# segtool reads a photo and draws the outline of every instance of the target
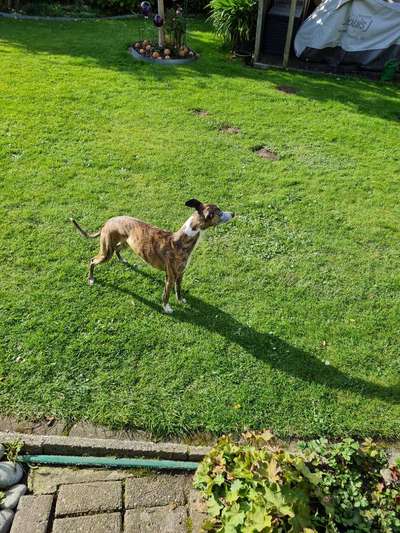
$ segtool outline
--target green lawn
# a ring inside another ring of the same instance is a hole
[[[203,56],[197,63],[179,68],[135,63],[125,50],[139,28],[137,20],[67,23],[2,21],[0,25],[0,181],[1,189],[0,308],[1,315],[0,412],[33,418],[50,415],[70,421],[84,419],[112,427],[144,428],[160,435],[225,431],[269,427],[282,436],[367,435],[400,438],[399,332],[400,294],[400,176],[399,91],[395,86],[360,80],[251,69],[231,61],[205,24],[191,23],[191,44]],[[88,261],[99,243],[82,239],[67,221],[72,215],[86,228],[96,231],[109,216],[127,213],[165,228],[177,229],[191,212],[183,203],[193,196],[238,213],[233,223],[210,231],[195,255],[184,280],[189,307],[176,306],[174,316],[161,313],[162,274],[142,264],[138,273],[114,261],[97,269],[97,284],[91,289],[86,283]],[[279,161],[261,160],[251,149],[262,144],[279,153]],[[220,133],[219,128],[227,124],[241,128],[239,135]],[[296,95],[278,92],[280,83],[297,87]],[[206,109],[210,115],[197,117],[192,108]]]

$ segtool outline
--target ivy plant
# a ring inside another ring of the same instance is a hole
[[[297,453],[288,452],[276,443],[269,431],[259,434],[247,432],[238,443],[228,436],[222,437],[200,465],[195,476],[195,487],[201,491],[207,502],[209,518],[203,526],[204,531],[229,533],[278,532],[308,533],[317,532],[333,533],[340,532],[400,532],[400,469],[394,465],[391,470],[391,480],[385,482],[381,472],[387,461],[385,453],[369,440],[361,444],[351,439],[332,444],[323,439],[300,444]]]

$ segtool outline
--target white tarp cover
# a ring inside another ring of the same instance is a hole
[[[345,64],[358,64],[368,67],[381,69],[389,59],[400,59],[400,1],[390,2],[382,0],[324,0],[304,22],[297,32],[294,43],[296,56],[304,59],[327,62],[332,65]]]

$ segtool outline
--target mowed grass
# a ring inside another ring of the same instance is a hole
[[[50,415],[70,421],[83,419],[113,427],[143,428],[163,436],[206,431],[216,433],[270,427],[280,436],[349,435],[400,438],[399,331],[400,190],[399,91],[395,86],[359,80],[276,71],[256,71],[231,60],[205,24],[193,21],[190,26],[190,43],[201,55],[199,62],[178,68],[135,63],[125,50],[138,33],[138,20],[67,23],[0,21],[0,66],[1,300],[0,411],[32,419]],[[71,215],[93,232],[109,217],[127,213],[167,229],[177,229],[191,213],[183,203],[192,196],[238,213],[233,223],[211,230],[198,248],[184,280],[188,307],[171,302],[176,311],[171,317],[161,313],[162,274],[142,264],[137,272],[113,261],[97,269],[97,281],[92,289],[86,283],[88,261],[97,251],[98,242],[82,240],[67,220]],[[263,145],[280,154],[277,162],[260,159],[252,149]],[[278,92],[277,85],[296,86],[297,94]],[[218,131],[224,125],[240,128],[240,133],[230,134]],[[191,112],[194,108],[209,111],[205,117]]]

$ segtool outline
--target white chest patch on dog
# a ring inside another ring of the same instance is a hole
[[[186,222],[183,230],[186,236],[187,235],[189,237],[194,237],[201,231],[192,229],[191,223],[192,221],[192,217],[190,217]]]

